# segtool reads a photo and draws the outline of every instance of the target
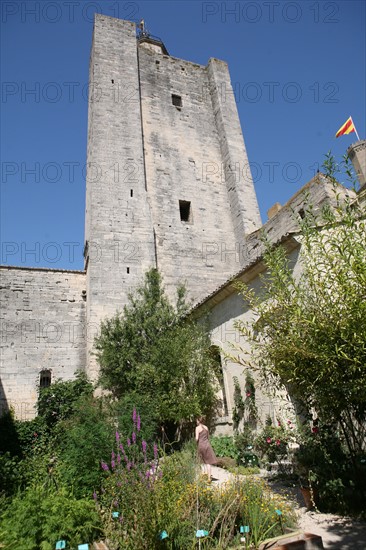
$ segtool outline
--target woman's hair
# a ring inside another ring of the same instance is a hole
[[[197,419],[200,423],[203,423],[205,419],[205,417],[203,416],[198,416]]]

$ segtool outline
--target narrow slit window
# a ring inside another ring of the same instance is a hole
[[[40,374],[40,388],[46,388],[50,386],[51,384],[51,371],[49,370],[42,370]]]
[[[130,272],[130,268],[128,266],[127,268],[127,274],[131,273]]]
[[[182,97],[178,95],[174,94],[172,94],[172,104],[176,107],[181,108],[182,106]]]
[[[180,215],[181,221],[186,222],[191,222],[192,220],[191,206],[191,202],[189,201],[180,200],[179,203]]]
[[[133,189],[131,189],[130,192],[130,196],[132,199],[133,195]]]

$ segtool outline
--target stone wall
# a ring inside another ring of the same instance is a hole
[[[85,273],[44,269],[21,268],[0,266],[0,302],[2,306],[0,318],[0,405],[2,412],[13,406],[17,417],[23,419],[32,418],[35,413],[34,409],[41,370],[50,370],[52,382],[58,378],[66,380],[74,378],[76,369],[85,369]]]

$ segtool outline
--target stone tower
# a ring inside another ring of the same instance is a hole
[[[104,317],[112,315],[126,303],[128,293],[140,283],[146,270],[156,265],[162,273],[168,294],[172,297],[178,284],[184,281],[191,297],[197,302],[239,270],[241,265],[240,251],[245,236],[262,225],[227,66],[223,61],[211,59],[206,67],[169,56],[163,42],[143,32],[137,32],[135,23],[97,14],[95,20],[90,64],[87,169],[85,263],[87,282],[87,324],[88,352],[91,351],[95,331]],[[90,357],[88,371],[93,376],[96,363]]]

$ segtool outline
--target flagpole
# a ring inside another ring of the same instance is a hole
[[[352,121],[352,123],[354,127],[355,131],[358,141],[360,141],[360,139],[356,129],[356,127],[353,121],[352,117],[350,117]]]

